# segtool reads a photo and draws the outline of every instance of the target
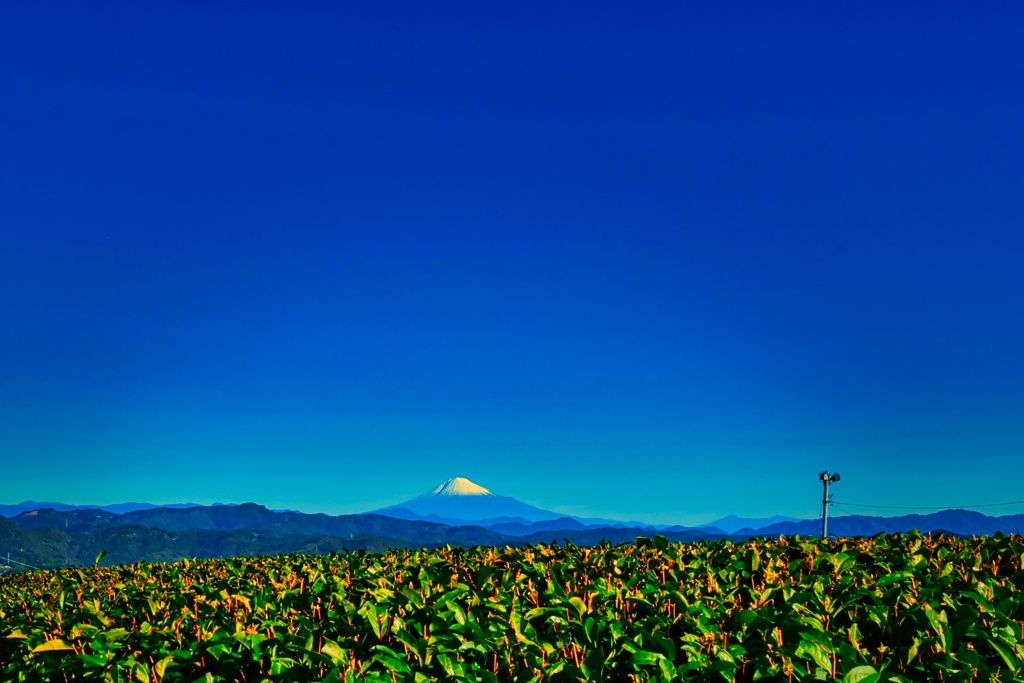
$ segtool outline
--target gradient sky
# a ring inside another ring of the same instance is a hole
[[[816,516],[820,498],[819,470],[839,471],[835,500],[870,505],[950,506],[1024,500],[1024,6],[1018,3],[869,5],[730,3],[382,3],[5,2],[0,17],[0,502],[245,502],[335,514],[362,511],[407,500],[453,475],[561,513],[695,524],[728,514]],[[1018,505],[986,510],[1000,514],[1024,512]]]

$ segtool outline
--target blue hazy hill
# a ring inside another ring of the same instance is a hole
[[[200,506],[195,503],[158,504],[139,502],[131,502],[102,505],[79,505],[45,501],[33,501],[29,500],[16,504],[0,504],[0,516],[7,517],[14,517],[23,513],[46,509],[50,509],[62,512],[78,510],[92,510],[97,509],[118,514],[122,514],[139,510],[147,510],[161,508],[183,509]]]
[[[695,528],[702,529],[712,529],[719,530],[726,533],[734,533],[744,529],[760,529],[771,525],[788,522],[796,522],[801,520],[796,518],[778,515],[766,518],[745,518],[732,515],[720,519],[709,523],[696,526]]]

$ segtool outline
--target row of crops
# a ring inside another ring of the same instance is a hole
[[[0,681],[384,681],[860,681],[1007,681],[1024,679],[1024,573],[1020,570],[1024,545],[1020,536],[966,539],[911,534],[840,541],[828,545],[801,539],[681,544],[658,538],[616,547],[535,546],[522,549],[482,548],[199,561],[26,573],[0,578]]]

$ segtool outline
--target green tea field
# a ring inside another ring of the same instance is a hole
[[[1024,542],[1017,536],[969,539],[908,534],[822,543],[798,538],[731,543],[670,543],[661,537],[621,546],[534,546],[523,549],[480,548],[267,557],[31,572],[0,577],[0,681],[137,681],[144,682],[243,681],[674,681],[1010,681],[1024,678]]]

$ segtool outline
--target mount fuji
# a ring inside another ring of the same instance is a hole
[[[452,477],[428,492],[406,502],[373,511],[371,513],[409,520],[422,520],[442,523],[463,525],[470,523],[483,526],[504,523],[518,523],[523,524],[560,519],[565,515],[533,506],[507,496],[496,495],[489,490],[463,477]]]

